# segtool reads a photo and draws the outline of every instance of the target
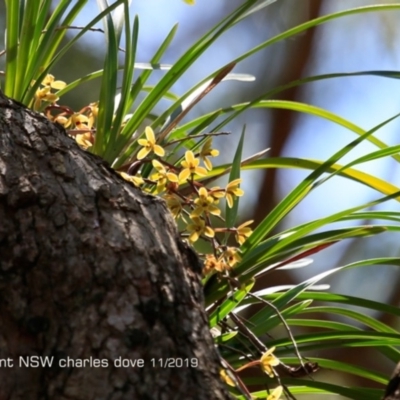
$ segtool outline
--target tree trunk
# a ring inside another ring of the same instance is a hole
[[[66,399],[71,400],[130,399],[229,399],[229,395],[219,377],[219,361],[209,330],[203,304],[199,262],[194,252],[180,240],[173,220],[162,201],[141,191],[125,181],[99,158],[79,149],[62,128],[4,96],[0,93],[0,394],[0,399]]]

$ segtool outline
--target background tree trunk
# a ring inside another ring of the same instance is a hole
[[[86,400],[97,399],[228,399],[229,395],[219,378],[219,362],[204,312],[199,263],[194,252],[180,241],[174,222],[162,201],[135,188],[124,180],[97,157],[80,150],[59,126],[54,125],[45,118],[8,99],[0,93],[0,383],[0,399],[52,399]],[[48,365],[21,367],[22,360],[43,363],[47,355]],[[135,367],[117,367],[114,362],[123,359],[136,363]]]

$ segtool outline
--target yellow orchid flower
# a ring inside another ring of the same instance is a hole
[[[220,376],[223,381],[224,382],[228,385],[234,387],[236,386],[232,379],[231,379],[227,373],[224,369],[221,369],[220,372]]]
[[[158,171],[152,175],[151,174],[150,179],[157,182],[157,187],[156,192],[160,193],[164,191],[168,182],[171,182],[178,183],[178,179],[177,175],[168,171],[167,170],[163,164],[162,164],[157,160],[153,160],[152,163],[153,167]]]
[[[221,214],[221,210],[213,204],[215,203],[214,199],[211,195],[210,197],[207,190],[204,186],[199,189],[199,197],[194,201],[195,207],[195,208],[191,214],[191,216],[199,216],[205,212],[207,213],[208,212],[214,215],[219,215]]]
[[[281,394],[282,396],[283,388],[282,386],[279,386],[275,388],[270,395],[269,394],[266,400],[280,400]]]
[[[212,138],[208,138],[203,145],[199,155],[200,157],[203,161],[205,166],[208,170],[212,170],[212,164],[208,157],[215,157],[219,155],[219,151],[215,149],[212,149]]]
[[[194,217],[190,219],[192,219],[192,223],[188,224],[187,226],[187,230],[190,234],[189,237],[189,241],[193,243],[197,241],[200,237],[203,234],[208,237],[212,238],[215,234],[214,230],[211,227],[207,226],[205,220],[202,219],[198,217]]]
[[[199,160],[195,158],[195,157],[192,151],[186,151],[185,156],[185,160],[181,162],[181,164],[183,168],[179,175],[179,181],[185,181],[191,176],[195,174],[202,176],[206,176],[207,175],[207,171],[204,167],[199,167]]]
[[[138,187],[144,184],[144,180],[140,177],[136,176],[132,176],[124,172],[120,172],[120,176],[121,175],[123,179],[132,183],[137,187]]]
[[[143,147],[139,152],[136,159],[140,160],[144,158],[149,154],[152,152],[161,157],[164,156],[165,152],[163,148],[160,146],[156,144],[156,141],[153,129],[149,126],[145,128],[145,133],[146,139],[139,139],[138,142]]]
[[[225,190],[226,191],[225,195],[227,202],[228,205],[231,209],[233,206],[233,202],[235,197],[238,197],[243,196],[244,192],[243,190],[239,188],[239,184],[240,184],[242,180],[240,179],[236,179],[228,183]]]
[[[243,244],[252,233],[252,229],[247,226],[253,223],[253,219],[242,224],[238,227],[236,228],[236,232],[235,237],[236,241],[241,245]]]
[[[279,365],[280,363],[279,359],[272,353],[275,351],[275,347],[271,347],[270,349],[263,354],[260,360],[260,364],[263,371],[270,377],[274,377],[274,374],[273,367]]]

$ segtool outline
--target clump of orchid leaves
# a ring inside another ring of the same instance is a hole
[[[136,52],[139,35],[139,17],[130,18],[130,0],[116,0],[111,5],[105,0],[97,0],[100,12],[82,28],[73,25],[86,4],[86,0],[40,1],[6,0],[6,20],[5,49],[0,51],[0,57],[5,57],[5,71],[0,71],[2,91],[8,96],[45,115],[51,120],[62,125],[83,149],[102,157],[126,180],[145,191],[164,198],[181,231],[182,237],[198,249],[200,243],[209,246],[200,256],[204,261],[203,276],[205,302],[210,328],[221,355],[221,377],[236,398],[278,400],[283,396],[294,400],[296,395],[315,394],[319,396],[334,394],[353,399],[375,400],[381,397],[382,390],[341,385],[315,378],[315,372],[321,369],[364,378],[383,387],[388,379],[378,371],[322,357],[304,358],[303,353],[316,354],[323,349],[342,349],[367,346],[396,364],[400,357],[397,347],[400,343],[398,331],[377,319],[347,307],[356,306],[400,317],[397,307],[356,297],[331,293],[328,286],[319,284],[321,280],[348,269],[380,265],[400,266],[399,257],[383,257],[361,260],[318,274],[298,284],[284,287],[268,287],[255,291],[254,283],[275,270],[305,267],[311,262],[308,257],[344,240],[400,231],[400,214],[392,210],[376,212],[375,206],[400,197],[400,187],[356,168],[363,163],[385,157],[400,162],[400,145],[389,146],[377,137],[379,129],[393,120],[396,116],[367,131],[340,116],[309,104],[274,99],[275,95],[289,88],[317,80],[364,75],[398,79],[398,73],[391,71],[364,71],[313,76],[279,86],[246,103],[235,104],[189,119],[188,112],[224,80],[252,82],[254,77],[232,71],[240,62],[261,50],[319,25],[353,14],[400,10],[400,4],[377,4],[340,11],[300,24],[266,40],[215,71],[180,96],[172,92],[172,87],[204,52],[232,27],[268,6],[276,0],[245,0],[184,52],[172,65],[162,63],[163,56],[173,40],[179,26],[173,26],[148,63],[136,62]],[[356,137],[326,160],[314,160],[297,157],[264,158],[265,150],[242,161],[242,151],[245,133],[243,128],[232,163],[214,165],[219,152],[214,146],[216,137],[225,134],[224,126],[250,108],[281,108],[315,116],[345,128]],[[241,170],[296,167],[311,171],[257,226],[238,217],[239,201],[243,196]],[[281,231],[277,227],[308,194],[332,178],[338,176],[368,186],[379,195],[375,200]],[[67,84],[51,75],[52,69],[83,35],[97,28],[97,22],[103,22],[106,52],[103,68]],[[62,101],[65,94],[72,91],[79,93],[82,83],[96,79],[100,80],[100,96],[79,110],[73,110]],[[344,164],[340,161],[363,141],[369,141],[377,150]],[[166,71],[155,86],[147,86],[148,79],[155,70]],[[318,328],[313,334],[292,334],[291,326]],[[171,103],[160,113],[154,113],[155,106],[166,99]],[[277,338],[271,336],[270,331],[281,326],[285,334]],[[354,221],[354,226],[338,229],[332,224]],[[346,315],[348,322],[340,324],[329,319]],[[228,174],[227,184],[218,186],[215,180]],[[76,35],[64,41],[66,33],[73,29]],[[242,309],[253,310],[245,319],[241,313]],[[251,376],[243,373],[251,368],[257,372]],[[365,226],[364,220],[382,221]],[[139,94],[145,94],[144,100],[139,100]]]

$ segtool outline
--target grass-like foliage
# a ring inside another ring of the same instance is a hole
[[[397,115],[368,131],[326,110],[305,103],[274,100],[276,94],[288,88],[313,81],[353,75],[376,75],[388,78],[398,78],[397,72],[365,71],[308,77],[276,88],[249,102],[215,110],[191,120],[184,119],[192,108],[216,86],[226,79],[252,80],[251,76],[231,73],[236,64],[262,49],[314,27],[349,15],[400,9],[398,4],[370,5],[326,15],[299,25],[261,43],[197,83],[181,97],[172,93],[171,88],[215,41],[237,23],[270,4],[274,0],[247,0],[189,47],[172,65],[162,64],[163,55],[170,45],[177,30],[175,25],[147,64],[136,62],[136,49],[139,33],[139,17],[130,18],[130,0],[117,0],[110,6],[106,0],[96,0],[100,11],[71,41],[62,41],[87,1],[6,0],[6,44],[1,56],[5,58],[5,68],[0,89],[7,95],[63,125],[82,148],[104,158],[125,180],[147,192],[163,197],[180,226],[182,237],[196,247],[199,240],[207,243],[208,254],[198,254],[204,262],[204,290],[211,331],[220,350],[222,366],[221,376],[237,399],[264,399],[295,398],[296,394],[339,394],[351,399],[377,400],[381,395],[380,390],[345,387],[310,377],[319,367],[361,377],[385,385],[387,379],[375,371],[335,360],[312,357],[314,350],[369,346],[395,363],[399,360],[400,337],[394,329],[371,317],[343,306],[357,306],[399,316],[400,310],[382,303],[318,290],[318,283],[328,276],[348,269],[380,264],[400,266],[400,258],[366,259],[325,272],[285,290],[274,288],[255,293],[253,287],[259,277],[275,270],[297,266],[307,257],[345,239],[365,237],[399,229],[400,215],[393,211],[371,211],[373,206],[400,197],[400,189],[386,181],[358,170],[357,165],[386,156],[400,162],[400,146],[388,146],[375,136],[380,128],[394,119]],[[244,127],[232,164],[216,165],[218,150],[213,147],[213,137],[225,133],[221,131],[228,122],[249,108],[281,108],[314,115],[347,128],[350,142],[325,161],[296,158],[263,158],[266,152],[262,152],[242,161],[242,148],[246,132]],[[242,169],[301,168],[311,172],[255,227],[250,220],[238,225],[238,203],[244,193],[240,186]],[[356,181],[376,190],[376,200],[276,233],[277,225],[312,191],[336,175]],[[69,83],[54,79],[52,68],[71,48],[75,43],[99,21],[103,21],[106,52],[103,68]],[[63,95],[71,91],[79,96],[82,83],[95,79],[100,82],[100,97],[80,110],[73,110],[63,102]],[[376,146],[376,150],[344,165],[340,160],[365,140]],[[293,336],[291,326],[320,328],[312,334]],[[155,86],[146,85],[150,76],[157,69],[166,71]],[[249,319],[244,320],[239,310],[254,305],[259,306]],[[230,182],[225,187],[213,186],[213,180],[227,174]],[[155,106],[166,98],[171,104],[160,114],[154,113]],[[284,336],[271,338],[266,334],[278,326],[283,327]],[[332,223],[354,220],[354,227],[336,229]],[[345,324],[326,319],[326,314],[348,317]],[[382,224],[364,226],[357,222],[367,220],[380,220]],[[241,371],[254,366],[251,378]],[[322,305],[312,305],[315,299]]]

